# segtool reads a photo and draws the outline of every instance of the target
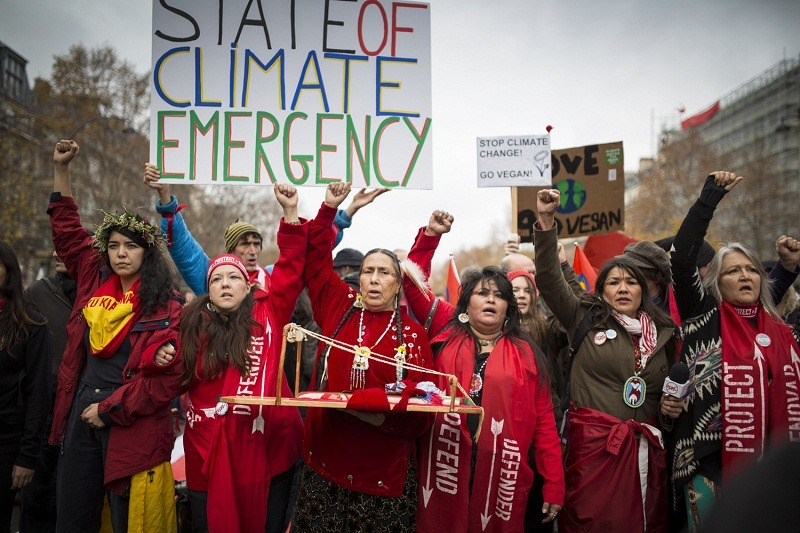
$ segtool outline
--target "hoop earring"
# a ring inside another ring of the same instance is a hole
[[[465,324],[469,322],[469,317],[468,315],[465,311],[464,313],[460,313],[457,318],[459,322]]]
[[[213,303],[209,300],[206,305],[208,311],[215,313],[217,312],[217,310]]]

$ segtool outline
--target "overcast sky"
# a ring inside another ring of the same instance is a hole
[[[407,248],[434,208],[445,208],[457,217],[453,231],[443,242],[438,258],[459,248],[487,242],[495,235],[504,240],[510,229],[510,192],[506,189],[477,189],[475,137],[543,133],[546,125],[553,124],[552,141],[554,149],[623,140],[626,170],[636,170],[640,158],[653,156],[654,136],[663,120],[676,120],[679,104],[692,115],[786,57],[797,57],[800,51],[800,0],[621,1],[573,0],[567,1],[509,0],[432,0],[433,116],[434,189],[430,191],[392,191],[358,214],[342,245],[365,250],[374,247]],[[82,43],[90,47],[109,44],[142,72],[149,70],[151,57],[151,7],[148,1],[93,0],[0,0],[0,40],[29,60],[28,72],[31,83],[36,76],[49,77],[53,55],[66,53],[71,44]],[[301,214],[312,215],[322,198],[321,190],[302,189]]]

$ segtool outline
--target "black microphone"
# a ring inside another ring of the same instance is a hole
[[[690,387],[690,372],[688,367],[685,363],[677,362],[671,368],[662,388],[662,392],[679,399],[685,398],[688,394]]]

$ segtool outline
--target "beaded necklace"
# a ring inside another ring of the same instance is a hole
[[[480,393],[483,387],[484,375],[484,371],[489,357],[487,356],[478,369],[473,373],[470,384],[469,395],[474,398]],[[502,332],[492,339],[482,339],[476,337],[480,346],[485,347],[491,345],[494,347],[502,334]]]
[[[393,310],[385,329],[374,344],[370,347],[361,345],[364,339],[365,329],[363,325],[364,310],[363,306],[360,311],[358,337],[357,336],[358,347],[356,348],[350,374],[350,389],[353,390],[364,388],[366,371],[369,367],[369,357],[372,351],[383,339],[391,328],[397,310]]]

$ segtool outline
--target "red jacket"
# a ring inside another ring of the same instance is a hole
[[[545,502],[563,505],[565,489],[560,447],[547,380],[541,380],[534,362],[534,354],[528,346],[502,337],[486,361],[482,405],[485,412],[472,479],[469,474],[472,443],[465,417],[438,417],[427,439],[423,438],[418,470],[420,478],[419,492],[420,496],[417,526],[422,530],[448,528],[454,531],[514,531],[522,529],[528,495],[533,479],[533,472],[527,462],[529,446],[533,448],[536,465],[544,480],[542,491]],[[456,375],[463,388],[468,389],[474,371],[475,351],[473,339],[461,330],[454,332],[448,327],[456,309],[447,302],[439,301],[430,325],[431,344],[444,343],[436,358],[436,370]],[[427,276],[439,238],[425,235],[422,229],[408,255],[408,260],[418,264]],[[417,317],[427,317],[436,297],[429,290],[427,298],[411,280],[404,276],[404,290],[411,310]],[[444,465],[458,470],[456,474],[443,475]]]
[[[348,414],[332,409],[310,408],[307,413],[302,458],[314,470],[328,480],[342,487],[371,495],[398,497],[402,494],[410,459],[416,448],[416,438],[430,426],[433,416],[421,413],[389,413],[381,426],[375,427]],[[331,226],[336,210],[323,205],[317,216],[309,225],[309,240],[305,270],[305,277],[316,320],[325,336],[331,336],[347,310],[352,307],[356,293],[333,272],[331,248]],[[403,336],[408,348],[408,362],[432,369],[430,348],[423,328],[402,309]],[[328,364],[328,391],[340,392],[348,388],[353,355],[333,348]],[[371,362],[366,375],[366,388],[380,388],[396,379],[394,366]],[[377,313],[365,312],[364,323],[366,344],[371,345],[384,330],[392,313],[388,311]],[[336,335],[337,340],[356,345],[360,313],[355,312]],[[373,348],[376,353],[392,356],[398,343],[393,327]],[[413,382],[431,380],[432,375],[410,370],[407,379]],[[318,357],[327,350],[327,344],[321,342]]]
[[[266,505],[271,478],[286,471],[295,464],[301,450],[303,425],[298,408],[283,406],[231,405],[224,413],[215,412],[219,397],[228,395],[275,396],[277,381],[280,375],[282,397],[291,397],[291,392],[284,373],[279,371],[284,326],[290,321],[297,297],[303,288],[303,264],[305,259],[307,224],[293,225],[281,221],[277,237],[280,255],[272,273],[272,282],[268,290],[256,289],[254,295],[255,301],[251,316],[258,324],[253,326],[249,354],[252,363],[249,374],[243,376],[230,364],[217,379],[193,379],[188,390],[190,402],[184,438],[187,480],[190,491],[208,491],[208,500],[215,503],[207,508],[209,530],[217,532],[254,531],[262,527],[267,518]]]
[[[126,487],[132,474],[143,471],[170,460],[174,437],[170,408],[170,401],[180,393],[183,363],[179,355],[169,366],[157,367],[153,361],[154,352],[168,341],[177,347],[181,300],[177,294],[152,314],[142,316],[129,332],[131,351],[122,376],[122,385],[97,407],[100,414],[107,413],[113,422],[110,430],[109,445],[104,467],[104,482],[107,487],[120,491]],[[75,391],[86,364],[85,337],[87,326],[82,314],[82,309],[99,286],[106,281],[110,273],[97,249],[92,246],[92,238],[81,224],[77,205],[73,199],[54,192],[48,209],[56,252],[77,284],[77,297],[67,327],[68,340],[59,372],[50,443],[57,446],[63,442],[69,412],[73,402]]]

